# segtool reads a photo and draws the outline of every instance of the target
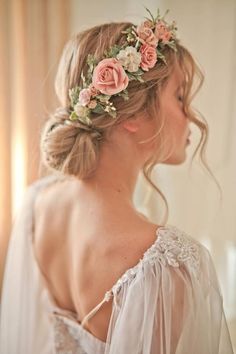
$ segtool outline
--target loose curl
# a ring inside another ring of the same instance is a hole
[[[64,174],[73,175],[80,179],[90,178],[95,172],[99,162],[100,145],[108,139],[110,131],[118,124],[127,119],[133,119],[140,114],[145,114],[148,119],[156,119],[157,132],[147,140],[139,143],[144,143],[151,140],[155,141],[157,148],[157,153],[147,160],[142,169],[143,174],[147,181],[160,195],[164,201],[167,211],[165,219],[168,220],[168,204],[164,195],[151,179],[152,170],[157,163],[167,158],[171,152],[166,150],[166,145],[162,134],[165,123],[160,110],[159,99],[161,91],[166,84],[177,62],[182,70],[185,79],[184,86],[183,108],[189,120],[199,128],[201,137],[192,157],[191,163],[198,152],[202,163],[221,190],[219,184],[210,169],[205,158],[205,148],[208,138],[209,131],[207,123],[201,114],[191,107],[191,101],[202,85],[204,77],[199,67],[188,50],[177,40],[176,44],[177,52],[166,46],[164,50],[167,65],[163,65],[162,61],[158,61],[154,67],[143,75],[145,82],[131,81],[128,86],[129,100],[125,101],[118,96],[112,98],[117,111],[117,117],[112,119],[106,114],[95,115],[92,118],[93,126],[97,131],[85,127],[82,123],[76,122],[71,125],[65,124],[65,120],[69,119],[69,109],[70,105],[69,90],[74,87],[82,84],[81,79],[82,72],[86,75],[87,66],[86,61],[88,54],[93,54],[98,60],[102,59],[104,51],[115,44],[122,45],[126,37],[121,33],[133,24],[123,21],[122,23],[110,23],[97,26],[79,33],[71,38],[65,47],[60,61],[55,83],[55,89],[61,105],[46,123],[41,136],[41,143],[42,161],[48,167],[54,170],[58,170]],[[192,89],[196,79],[196,89]]]

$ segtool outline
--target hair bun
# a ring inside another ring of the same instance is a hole
[[[72,122],[69,118],[69,111],[64,108],[58,108],[53,115],[51,115],[45,125],[41,135],[41,148],[42,160],[45,165],[51,169],[59,171],[65,174],[74,175],[82,179],[87,177],[96,169],[98,161],[99,145],[98,141],[102,139],[102,132],[92,126],[90,127],[79,121]]]

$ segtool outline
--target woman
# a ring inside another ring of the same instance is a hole
[[[141,171],[155,190],[159,191],[150,178],[152,168],[159,163],[178,165],[185,161],[191,122],[199,126],[204,142],[207,136],[207,126],[195,115],[190,106],[193,80],[196,75],[201,73],[188,50],[177,40],[175,23],[169,25],[158,12],[155,18],[149,13],[151,17],[136,27],[130,23],[112,23],[94,27],[73,37],[66,46],[60,63],[56,80],[56,89],[61,106],[46,123],[41,140],[43,162],[55,172],[51,175],[36,182],[30,187],[20,214],[15,222],[6,267],[2,305],[1,330],[1,354],[45,353],[166,354],[200,354],[233,353],[222,302],[222,297],[214,267],[210,255],[205,247],[175,226],[154,224],[136,210],[133,201],[133,195],[138,176]]]

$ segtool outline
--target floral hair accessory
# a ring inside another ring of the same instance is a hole
[[[89,54],[87,58],[88,71],[85,78],[83,72],[81,76],[82,82],[82,86],[77,86],[69,90],[69,94],[71,102],[70,121],[74,121],[78,120],[88,126],[92,126],[91,113],[103,114],[106,113],[115,119],[117,113],[116,108],[111,100],[112,96],[121,96],[125,100],[129,99],[127,88],[131,80],[137,80],[140,82],[144,82],[142,75],[154,67],[156,63],[160,60],[167,66],[167,63],[162,51],[166,45],[176,51],[176,24],[173,20],[172,25],[168,25],[164,18],[169,11],[168,9],[162,18],[158,8],[156,17],[153,16],[149,9],[146,9],[151,18],[145,17],[146,20],[138,26],[132,26],[121,32],[127,37],[125,43],[121,46],[115,45],[105,51],[104,56],[99,62],[93,55]]]

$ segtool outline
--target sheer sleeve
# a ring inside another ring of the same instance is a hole
[[[222,295],[211,256],[205,247],[176,228],[170,227],[161,231],[156,242],[146,253],[136,268],[128,272],[120,283],[115,295],[108,339],[111,347],[105,353],[114,354],[137,353],[150,354],[232,354],[233,350],[224,313]]]

